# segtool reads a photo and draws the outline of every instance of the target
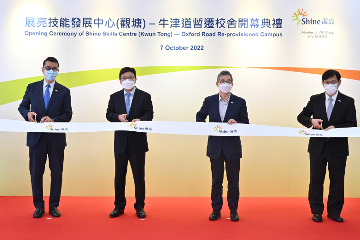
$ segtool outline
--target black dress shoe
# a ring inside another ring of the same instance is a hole
[[[230,213],[231,222],[232,221],[239,221],[239,216],[236,210],[232,210]]]
[[[41,218],[45,212],[44,208],[36,208],[36,209],[33,214],[33,218]]]
[[[120,216],[120,215],[124,214],[124,209],[116,208],[110,213],[110,218],[114,218]]]
[[[322,215],[320,214],[313,214],[312,219],[314,222],[322,222]]]
[[[336,222],[343,222],[343,218],[339,215],[331,215],[329,214],[326,216]]]
[[[50,213],[52,217],[60,217],[61,215],[60,211],[56,208],[58,207],[50,207],[49,209],[49,213]]]
[[[137,209],[136,212],[138,218],[145,218],[146,216],[146,214],[143,208],[139,209]]]
[[[221,217],[221,215],[220,211],[214,210],[213,211],[210,215],[209,218],[209,220],[213,221],[216,220]]]

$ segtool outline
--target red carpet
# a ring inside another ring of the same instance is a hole
[[[59,209],[63,215],[59,218],[51,218],[46,207],[46,214],[40,219],[33,219],[32,214],[34,210],[31,197],[0,197],[0,239],[15,239],[143,239],[147,240],[154,239],[285,239],[360,239],[360,199],[346,199],[342,215],[344,223],[337,223],[323,216],[325,220],[321,223],[315,223],[311,221],[311,215],[306,198],[241,198],[239,206],[240,222],[234,222],[228,221],[229,213],[226,204],[223,209],[221,218],[214,222],[209,222],[208,217],[211,212],[210,198],[147,198],[145,210],[148,216],[145,220],[138,219],[133,208],[134,198],[128,198],[128,204],[124,215],[113,219],[108,218],[113,208],[113,197],[62,197]]]

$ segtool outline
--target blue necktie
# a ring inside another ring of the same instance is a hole
[[[126,102],[126,107],[127,115],[129,115],[130,107],[130,98],[131,94],[129,93],[124,94],[126,95],[126,100],[125,104]]]
[[[49,92],[50,85],[48,84],[45,86],[47,87],[45,91],[44,97],[45,109],[47,109],[50,99],[50,90]]]

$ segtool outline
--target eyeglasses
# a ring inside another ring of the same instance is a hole
[[[219,83],[221,84],[226,83],[231,84],[233,82],[229,80],[230,81],[220,80]]]
[[[42,67],[46,70],[48,71],[51,70],[56,71],[59,69],[56,67],[50,68],[52,67],[48,66],[46,67]]]
[[[337,80],[334,80],[330,81],[324,81],[324,84],[328,85],[329,84],[336,84],[339,82]]]
[[[124,81],[124,80],[128,79],[133,80],[136,78],[134,77],[130,76],[132,77],[121,77],[120,79]]]

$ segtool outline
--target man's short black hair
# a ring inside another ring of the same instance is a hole
[[[47,57],[43,62],[43,68],[45,66],[45,62],[47,61],[54,62],[58,64],[58,68],[59,67],[59,63],[57,59],[54,57]]]
[[[136,70],[133,68],[127,67],[125,67],[121,69],[119,75],[119,80],[121,77],[121,75],[127,72],[132,72],[134,75],[136,79]]]
[[[341,80],[341,76],[339,72],[335,70],[330,69],[326,71],[325,71],[322,76],[322,81],[326,80],[331,77],[336,76],[337,80],[339,81]]]
[[[230,72],[226,70],[223,70],[225,71],[221,71],[218,75],[217,78],[217,82],[221,81],[220,80],[220,77],[224,75],[230,75],[231,79],[231,82],[233,82],[233,80],[232,76]]]

